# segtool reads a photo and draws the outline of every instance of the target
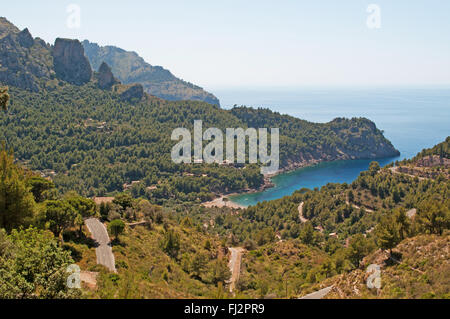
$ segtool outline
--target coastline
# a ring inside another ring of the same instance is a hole
[[[201,205],[208,208],[215,207],[221,208],[223,207],[227,207],[235,209],[245,209],[249,207],[247,206],[241,205],[232,201],[230,197],[237,195],[248,194],[252,193],[261,192],[267,189],[271,188],[275,186],[271,180],[271,177],[264,176],[264,182],[262,186],[257,189],[247,189],[241,192],[230,193],[228,194],[218,194],[220,196],[211,201],[202,203]],[[226,197],[229,201],[223,201]]]
[[[207,208],[218,207],[216,208],[221,208],[226,207],[234,209],[246,209],[247,207],[237,204],[230,200],[226,201],[224,201],[224,198],[228,198],[228,196],[223,196],[223,195],[211,201],[202,203],[201,205]]]
[[[316,165],[324,161],[322,160],[312,160],[310,161],[298,162],[290,164],[287,166],[281,169],[276,173],[264,175],[264,182],[262,186],[258,188],[248,189],[238,192],[226,194],[219,194],[218,197],[211,201],[201,203],[201,205],[208,208],[215,207],[221,208],[223,207],[227,207],[235,209],[245,209],[249,207],[247,206],[241,205],[231,200],[230,197],[237,195],[256,193],[275,187],[275,185],[272,181],[272,178],[278,175],[285,173],[294,171],[299,169]],[[228,198],[228,201],[224,201],[224,198]]]
[[[289,164],[278,171],[277,173],[264,175],[264,185],[258,189],[252,189],[243,191],[236,193],[226,195],[225,197],[230,196],[241,195],[261,192],[265,190],[276,186],[272,181],[272,178],[282,174],[293,172],[300,169],[309,167],[313,167],[322,163],[330,163],[343,160],[371,160],[375,161],[383,159],[393,159],[393,157],[389,156],[387,157],[382,157],[350,159],[341,159],[339,158],[331,160],[319,159],[315,159],[306,161],[289,163]],[[249,206],[244,206],[232,201],[231,198],[228,205],[229,207],[231,203],[242,208],[246,208]]]

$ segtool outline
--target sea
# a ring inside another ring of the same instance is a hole
[[[374,121],[377,126],[401,153],[400,157],[377,159],[381,165],[386,165],[394,161],[413,157],[424,148],[428,148],[445,140],[450,134],[450,87],[394,87],[372,88],[344,88],[293,88],[273,89],[267,88],[241,89],[219,89],[213,91],[221,102],[222,107],[226,109],[243,105],[256,108],[261,107],[313,122],[326,123],[338,117],[364,117]],[[242,194],[230,197],[231,201],[244,206],[250,206],[262,201],[274,200],[291,194],[295,191],[304,188],[312,189],[321,187],[329,183],[350,183],[358,177],[361,171],[367,170],[371,160],[349,160],[324,163],[281,174],[273,178],[274,187],[258,193]]]

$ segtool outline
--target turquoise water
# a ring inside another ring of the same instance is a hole
[[[377,160],[384,165],[396,160],[413,157],[424,148],[430,147],[444,140],[450,133],[450,88],[393,88],[371,89],[306,89],[284,90],[215,90],[224,108],[229,108],[236,104],[257,107],[266,107],[278,112],[315,122],[328,122],[337,117],[365,117],[374,121],[379,129],[384,130],[386,136],[401,153],[400,157]],[[253,205],[260,201],[277,199],[291,194],[296,190],[306,187],[311,189],[325,185],[330,182],[351,182],[358,176],[360,172],[368,168],[370,160],[356,160],[322,163],[313,167],[309,167],[276,176],[273,180],[275,187],[259,193],[238,195],[231,199],[235,202],[242,205]]]

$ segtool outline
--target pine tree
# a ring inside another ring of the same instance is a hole
[[[10,97],[9,96],[8,91],[8,87],[0,87],[0,108],[5,111],[7,110],[8,102]]]
[[[33,195],[27,187],[23,170],[19,166],[15,165],[12,153],[5,150],[4,144],[0,150],[0,228],[3,228],[9,231],[27,223],[27,222],[33,215],[35,204]]]
[[[391,215],[382,219],[380,223],[376,226],[376,232],[380,248],[385,249],[389,249],[391,254],[393,249],[401,240],[399,233],[399,229],[398,225],[395,221],[394,217]]]
[[[125,228],[125,224],[122,220],[116,219],[118,220],[114,220],[108,225],[108,229],[109,231],[115,238],[117,240],[119,235],[122,234]]]

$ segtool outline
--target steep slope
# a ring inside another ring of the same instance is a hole
[[[52,52],[54,60],[54,67],[57,77],[71,84],[80,85],[88,83],[91,79],[92,73],[88,59],[85,57],[83,48],[78,40],[61,39],[57,38]]]
[[[98,289],[89,297],[106,299],[121,298],[171,299],[182,298],[216,298],[218,293],[226,294],[224,287],[221,289],[217,287],[218,280],[224,282],[230,275],[226,265],[227,256],[218,238],[208,236],[192,228],[173,224],[167,232],[162,225],[155,225],[150,229],[140,226],[133,229],[128,227],[123,235],[121,235],[119,244],[114,244],[112,248],[116,258],[117,274],[112,275],[101,267],[95,266],[87,268],[93,270],[101,270],[98,279]],[[168,233],[176,234],[177,248],[169,254],[167,248],[164,248],[164,241]],[[222,268],[217,269],[217,262],[223,262]],[[87,261],[81,260],[79,265],[84,265]],[[172,222],[166,219],[166,223]]]
[[[219,106],[219,101],[216,97],[197,86],[179,79],[174,76],[171,72],[159,66],[153,66],[149,64],[135,52],[131,52],[112,46],[101,47],[95,43],[84,40],[83,45],[87,56],[94,70],[98,70],[101,64],[105,62],[111,67],[113,72],[123,84],[134,83],[141,83],[147,93],[168,100],[187,100],[202,101]]]
[[[339,118],[324,124],[310,122],[287,115],[282,115],[267,109],[256,109],[244,107],[232,108],[231,113],[240,119],[249,127],[279,128],[283,135],[280,141],[281,154],[280,161],[282,168],[288,170],[324,161],[359,159],[371,159],[391,157],[400,155],[391,142],[387,140],[373,122],[364,118],[355,118],[351,119]],[[332,139],[333,143],[328,143],[327,139]]]
[[[329,287],[334,287],[326,298],[450,298],[450,288],[449,239],[450,215],[448,193],[450,189],[450,181],[444,176],[422,179],[400,173],[392,173],[391,167],[381,168],[375,162],[351,184],[329,184],[318,190],[303,189],[281,199],[260,203],[237,214],[228,208],[191,211],[191,218],[197,222],[213,225],[207,229],[212,234],[227,235],[233,245],[243,245],[249,252],[243,260],[242,282],[237,285],[241,293],[259,296],[269,295],[275,297],[302,297]],[[370,264],[380,265],[382,286],[379,291],[367,288],[366,282],[370,274],[365,271]],[[293,243],[301,243],[300,252],[281,253]],[[298,257],[303,256],[321,256],[321,259],[304,264]],[[308,221],[302,222],[298,210],[302,203],[302,214]],[[440,149],[441,144],[431,150]],[[442,158],[447,159],[445,152]]]
[[[5,18],[4,17],[0,17],[0,38],[2,38],[7,35],[11,33],[19,33],[20,31],[19,29]]]
[[[49,79],[55,76],[53,68],[53,59],[51,53],[50,46],[39,38],[33,39],[28,29],[20,31],[12,24],[4,18],[0,18],[0,83],[6,84],[35,92],[39,90],[41,79]]]
[[[416,156],[414,158],[402,161],[390,170],[396,173],[403,173],[412,176],[416,176],[421,179],[433,179],[439,176],[449,179],[450,177],[450,135],[444,142],[440,143],[432,148],[423,150]]]
[[[394,254],[393,259],[388,257],[388,254],[379,250],[364,259],[363,265],[377,264],[381,266],[381,286],[380,290],[367,288],[366,282],[369,275],[365,272],[359,269],[333,279],[326,284],[335,285],[326,299],[343,298],[380,298],[384,299],[391,298],[417,299],[422,298],[450,298],[450,235],[443,236],[429,235],[422,235],[412,238],[406,239],[393,250]]]

